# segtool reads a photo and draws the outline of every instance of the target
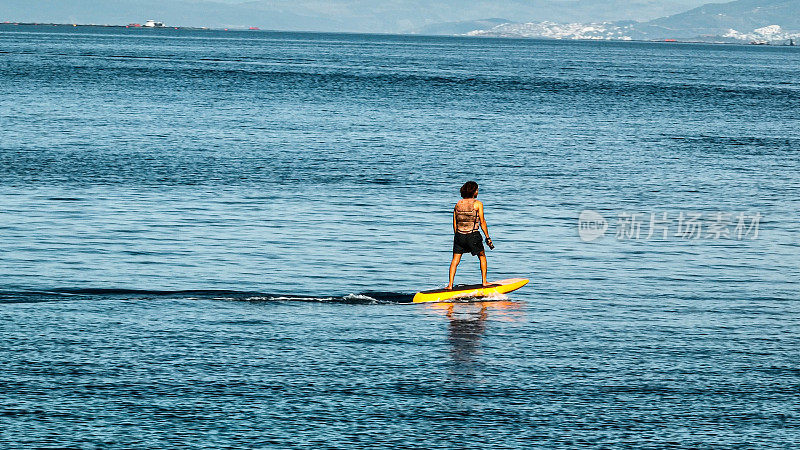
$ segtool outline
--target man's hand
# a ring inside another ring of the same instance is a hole
[[[490,237],[487,236],[485,239],[486,244],[490,247],[489,248],[493,250],[494,248],[494,246]]]

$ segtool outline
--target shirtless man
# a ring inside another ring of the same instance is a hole
[[[455,205],[453,213],[453,226],[454,234],[453,255],[449,271],[449,282],[446,289],[452,289],[455,275],[462,254],[468,252],[479,257],[483,286],[488,286],[487,277],[487,263],[481,235],[478,229],[482,229],[489,247],[494,248],[489,236],[484,214],[484,208],[482,203],[476,199],[478,192],[478,184],[473,181],[468,181],[460,189],[462,199]]]

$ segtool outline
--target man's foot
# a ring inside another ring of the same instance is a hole
[[[452,290],[452,285],[449,285],[444,288],[446,290]]]
[[[488,287],[492,286],[492,284],[485,281],[483,281],[482,284],[483,287]]]

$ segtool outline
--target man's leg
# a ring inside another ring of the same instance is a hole
[[[454,277],[456,273],[457,267],[460,261],[462,255],[458,253],[454,253],[450,266],[449,271],[449,283],[445,289],[452,289],[454,280]]]
[[[482,282],[483,286],[488,286],[489,284],[487,281],[487,261],[486,256],[484,251],[481,251],[478,255],[480,263],[481,272],[482,278]]]

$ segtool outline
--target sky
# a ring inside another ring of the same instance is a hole
[[[685,11],[709,2],[708,0],[415,0],[255,0],[244,2],[236,0],[0,0],[0,21],[117,24],[125,24],[153,19],[177,26],[241,27],[256,26],[267,29],[293,30],[377,32],[412,32],[433,23],[499,18],[515,22],[537,21],[580,22],[615,20],[635,20],[644,21]]]

